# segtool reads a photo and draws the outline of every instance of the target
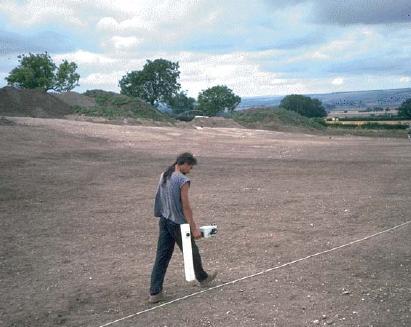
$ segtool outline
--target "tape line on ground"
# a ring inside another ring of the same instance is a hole
[[[308,256],[291,261],[278,266],[272,267],[254,274],[249,275],[238,279],[223,283],[206,289],[192,293],[187,295],[152,307],[124,317],[118,319],[99,326],[100,327],[104,327],[112,325],[119,322],[160,308],[201,294],[207,292],[224,287],[225,286],[234,284],[238,282],[271,272],[271,271],[286,267],[302,261],[308,260],[308,259],[335,251],[342,248],[347,247],[352,245],[391,231],[404,226],[411,223],[411,220],[410,220],[403,223],[390,228],[362,238],[350,242],[336,247],[309,255]]]

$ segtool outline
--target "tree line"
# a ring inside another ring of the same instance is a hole
[[[181,88],[179,81],[180,74],[178,62],[173,62],[163,59],[147,60],[142,70],[137,70],[126,73],[119,82],[120,93],[128,96],[140,98],[154,106],[167,105],[175,115],[196,111],[204,115],[214,116],[221,112],[232,112],[242,99],[225,85],[217,85],[202,91],[198,96],[197,100],[188,96]],[[7,84],[18,88],[33,89],[39,89],[46,92],[50,90],[61,92],[72,91],[78,84],[80,76],[76,71],[78,67],[76,63],[64,60],[58,67],[46,51],[40,54],[19,55],[19,65],[10,72],[6,78]]]
[[[188,96],[185,92],[181,90],[181,86],[178,80],[180,75],[179,66],[179,62],[173,62],[163,59],[157,59],[152,61],[148,59],[142,70],[132,71],[123,76],[119,83],[120,89],[120,93],[130,96],[142,98],[151,104],[156,105],[160,103],[168,105],[174,114],[178,115],[195,111],[201,114],[209,116],[214,116],[222,112],[233,112],[237,105],[241,102],[241,98],[225,85],[219,85],[206,89],[199,93],[197,101],[193,98]]]
[[[200,92],[197,99],[188,96],[186,92],[182,90],[179,81],[180,74],[179,63],[161,59],[147,60],[142,69],[128,72],[119,80],[120,93],[128,96],[140,98],[154,106],[165,105],[169,107],[176,116],[195,113],[211,116],[224,112],[232,113],[237,106],[241,102],[241,98],[225,85],[217,85]],[[46,91],[53,90],[59,92],[67,92],[78,86],[80,76],[76,71],[78,67],[76,63],[63,60],[57,67],[47,52],[39,54],[18,55],[19,65],[11,71],[5,79],[9,85],[21,88],[38,89]],[[296,112],[303,116],[311,118],[328,116],[326,111],[320,100],[297,94],[284,96],[279,107]],[[411,118],[411,99],[406,99],[399,108],[399,117]]]

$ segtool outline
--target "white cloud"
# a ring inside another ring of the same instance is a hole
[[[343,84],[344,84],[344,79],[340,77],[336,77],[338,78],[333,79],[331,83],[334,85],[339,86]]]
[[[98,30],[102,31],[103,32],[117,32],[119,29],[119,24],[116,19],[115,19],[112,17],[103,17],[98,21],[96,26]]]
[[[135,35],[135,33],[153,33],[157,35],[174,33],[176,27],[179,28],[178,34],[182,34],[186,33],[186,29],[189,25],[189,30],[194,28],[203,22],[213,23],[216,13],[210,9],[214,6],[212,1],[208,2],[204,1],[184,0],[180,1],[166,0],[154,0],[150,1],[117,1],[112,4],[115,10],[111,12],[111,16],[100,17],[96,25],[97,29],[103,32],[120,35]],[[149,34],[148,37],[153,36]]]
[[[358,27],[347,30],[341,37],[334,40],[320,47],[318,51],[330,57],[336,58],[337,57],[341,58],[352,57],[362,53],[367,53],[373,48],[381,48],[381,39],[379,35],[374,31],[370,28],[365,29],[361,27],[359,29]]]
[[[73,61],[80,65],[98,64],[96,65],[104,64],[102,65],[116,63],[116,59],[107,56],[103,54],[94,53],[82,50],[78,50],[78,51],[70,53],[66,53],[53,56],[53,59],[58,62],[66,59],[69,61]]]
[[[97,87],[103,85],[110,85],[111,87],[118,84],[119,79],[123,76],[122,72],[121,72],[115,71],[117,72],[106,73],[108,74],[98,73],[93,73],[85,77],[80,79],[80,84],[84,84],[89,85],[93,87]]]
[[[311,56],[312,60],[313,59],[325,60],[330,59],[330,56],[323,53],[319,51],[315,51]]]
[[[64,22],[69,25],[79,27],[83,27],[87,24],[77,16],[75,7],[64,5],[56,5],[56,2],[52,0],[42,0],[44,1],[37,0],[24,2],[20,2],[5,0],[0,3],[0,11],[6,14],[11,23],[21,26],[30,26],[38,24],[51,23],[49,22],[60,23]]]
[[[411,77],[407,76],[403,76],[400,78],[400,82],[403,83],[407,83],[411,82]]]
[[[245,96],[276,94],[286,94],[290,89],[295,89],[302,93],[308,88],[298,81],[292,80],[288,80],[276,73],[262,71],[259,65],[255,60],[256,57],[264,56],[264,52],[238,52],[236,53],[210,56],[198,55],[180,61],[181,71],[181,83],[191,96],[196,97],[199,92],[210,87],[217,85],[226,85],[236,93]]]
[[[128,19],[118,22],[115,18],[111,17],[104,17],[99,20],[96,26],[100,31],[108,33],[128,33],[126,34],[135,33],[136,31],[140,32],[153,29],[154,25],[150,22],[136,16],[130,19]]]
[[[102,43],[105,48],[112,49],[120,51],[129,51],[135,49],[137,45],[142,41],[137,38],[137,37],[132,36],[126,37],[118,36],[114,36],[105,42]]]

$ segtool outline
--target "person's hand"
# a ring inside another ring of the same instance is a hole
[[[202,237],[200,229],[196,226],[195,225],[192,229],[191,227],[191,232],[194,239],[200,239]]]

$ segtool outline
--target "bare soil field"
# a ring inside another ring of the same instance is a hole
[[[235,128],[189,128],[110,125],[68,120],[29,118],[6,118],[16,123],[0,125],[0,326],[100,326],[112,322],[111,326],[361,326],[411,326],[411,224],[324,254],[316,256],[119,321],[114,321],[152,307],[147,301],[150,274],[155,254],[158,231],[157,220],[153,216],[153,197],[160,173],[183,151],[191,151],[199,158],[199,165],[192,170],[190,195],[196,220],[202,225],[216,223],[220,228],[216,237],[198,241],[205,268],[219,270],[216,285],[231,281],[363,238],[411,220],[411,143],[406,139],[317,136]],[[185,282],[181,252],[176,250],[168,270],[165,283],[166,299],[173,300],[202,290]]]

